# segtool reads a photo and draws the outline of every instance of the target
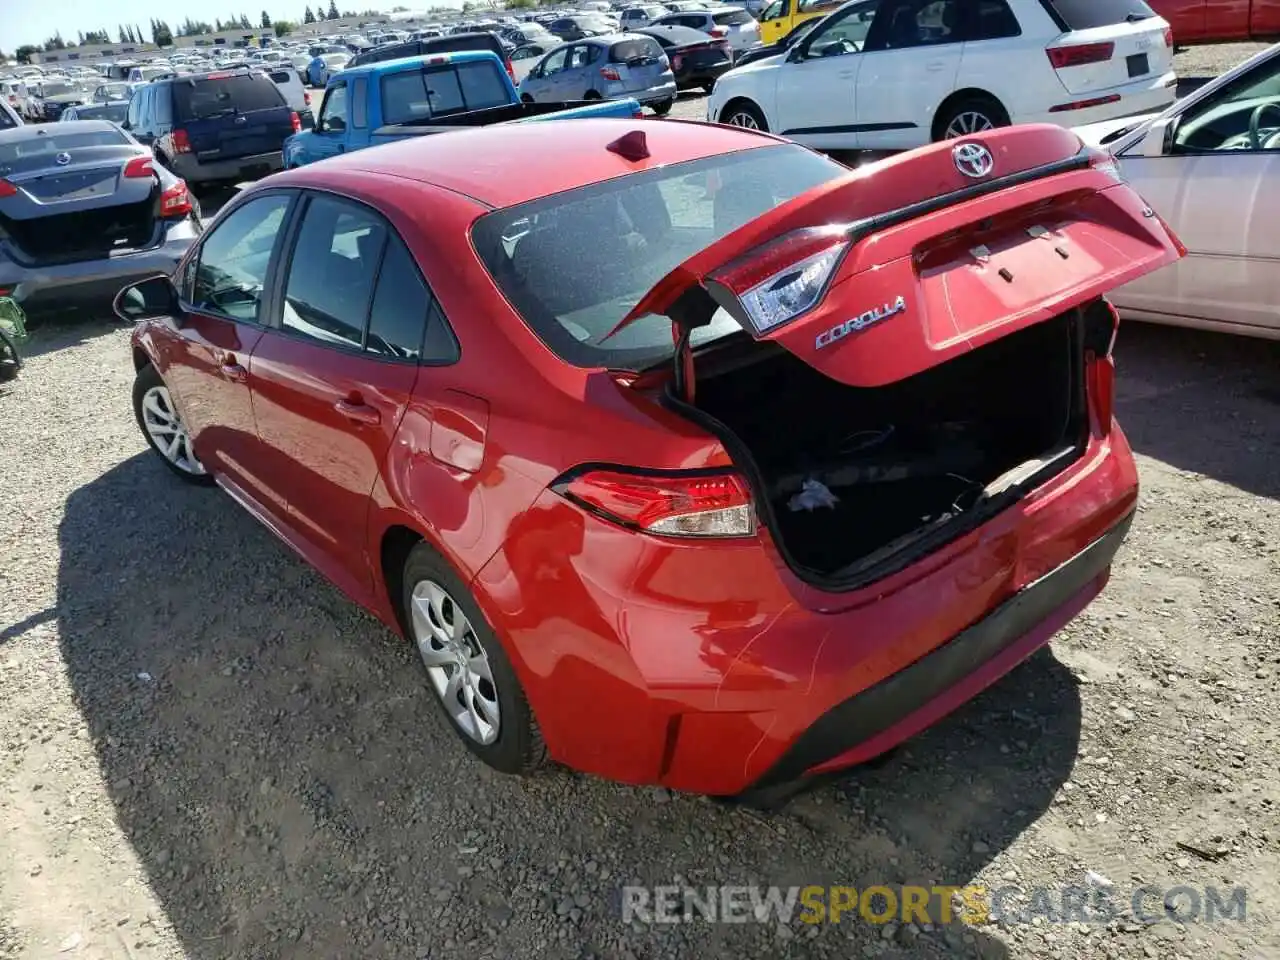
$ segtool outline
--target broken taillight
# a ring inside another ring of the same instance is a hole
[[[843,225],[796,230],[751,251],[709,275],[703,285],[717,302],[757,335],[762,335],[803,315],[819,303],[850,245],[848,230]]]
[[[663,536],[699,538],[747,537],[755,534],[756,522],[749,488],[746,481],[736,473],[723,471],[688,473],[639,472],[623,468],[601,468],[568,475],[552,485],[552,490],[598,516],[625,527]]]

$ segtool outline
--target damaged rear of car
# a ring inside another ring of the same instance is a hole
[[[1104,294],[1183,255],[1176,237],[1119,177],[1110,159],[1058,127],[1030,126],[927,147],[857,171],[830,170],[823,159],[791,146],[771,145],[681,165],[661,166],[482,218],[472,232],[477,251],[507,299],[554,353],[573,366],[607,368],[620,390],[714,439],[698,462],[656,463],[655,446],[636,438],[633,457],[578,464],[564,473],[553,490],[592,518],[641,537],[649,569],[665,543],[690,595],[706,591],[708,624],[719,667],[681,685],[638,669],[639,681],[664,690],[652,722],[666,731],[666,747],[652,778],[674,787],[717,793],[762,792],[873,757],[945,714],[1028,656],[1100,591],[1135,508],[1138,481],[1129,449],[1112,416],[1116,317]],[[751,612],[712,631],[728,593]],[[635,581],[592,579],[592,591],[625,598]],[[580,244],[569,228],[588,214],[605,228]],[[639,161],[647,157],[643,134],[610,147]],[[733,769],[709,759],[727,751]]]

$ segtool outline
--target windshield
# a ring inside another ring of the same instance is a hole
[[[654,284],[686,259],[762,214],[824,182],[847,172],[840,164],[802,147],[789,144],[740,151],[637,173],[489,213],[473,226],[473,245],[497,285],[535,333],[561,358],[574,366],[642,369],[669,358],[673,353],[670,320],[657,316],[643,317],[613,336],[607,336]],[[711,324],[694,332],[695,345],[738,331],[740,327],[725,311],[718,311]]]
[[[76,90],[71,84],[54,82],[43,84],[41,89],[42,95],[47,97],[72,93]]]

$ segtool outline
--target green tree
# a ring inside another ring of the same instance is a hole
[[[272,29],[272,21],[267,11],[263,10],[261,14],[260,25],[262,29]]]
[[[305,7],[303,22],[305,24],[312,24],[316,22],[316,18],[310,6]]]
[[[330,0],[327,15],[327,19],[332,20],[340,19],[340,15],[336,4],[336,0]]]
[[[44,45],[45,51],[62,50],[66,49],[66,44],[59,32],[47,40]]]
[[[243,29],[248,30],[252,29],[252,25],[247,15],[241,13],[239,20],[239,26]]]
[[[278,20],[273,23],[273,29],[277,38],[282,38],[287,36],[295,30],[297,25],[292,22],[282,20]]]

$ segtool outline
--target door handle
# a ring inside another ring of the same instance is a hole
[[[355,400],[343,399],[334,404],[334,408],[340,415],[353,422],[361,424],[374,425],[378,424],[381,418],[379,412],[376,408]]]
[[[238,363],[234,355],[228,355],[223,360],[220,368],[220,372],[223,377],[233,382],[242,383],[246,381],[248,376],[248,370]]]
[[[926,65],[926,70],[930,72],[939,72],[945,69],[945,63],[935,61]]]

